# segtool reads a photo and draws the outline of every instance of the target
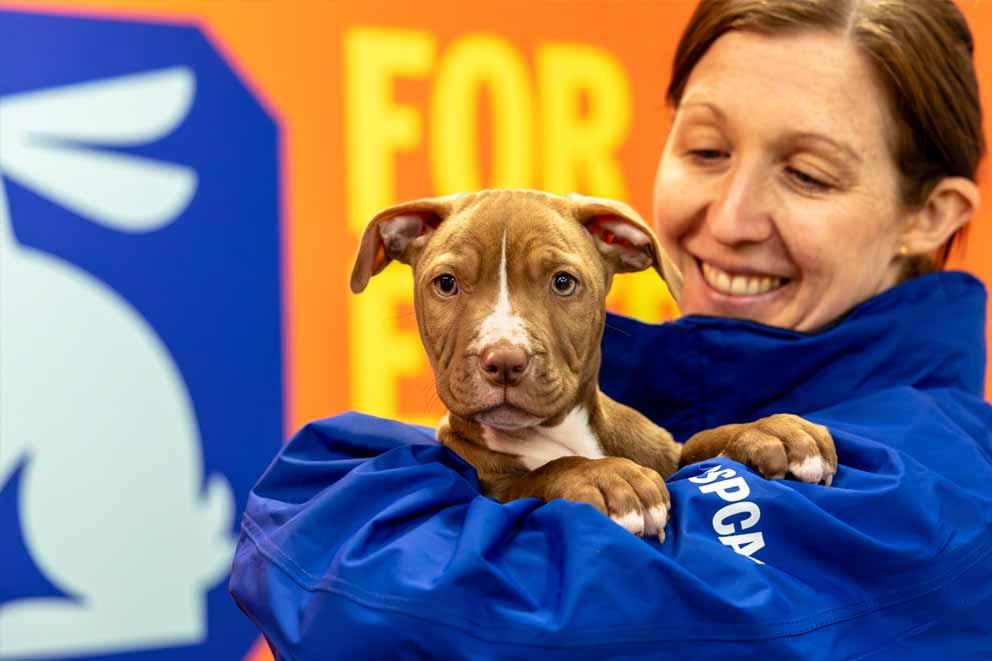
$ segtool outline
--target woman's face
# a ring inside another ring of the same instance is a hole
[[[682,312],[753,320],[768,325],[809,332],[826,325],[858,303],[898,283],[900,267],[895,258],[908,212],[899,202],[899,178],[890,145],[893,120],[867,61],[845,37],[815,31],[791,36],[772,36],[732,31],[720,37],[692,70],[657,171],[654,196],[655,223],[661,242],[683,275],[682,290],[674,292]]]

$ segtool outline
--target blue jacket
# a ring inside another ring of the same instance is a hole
[[[266,635],[280,659],[648,658],[735,659],[771,654],[777,659],[992,659],[992,409],[983,401],[985,292],[978,280],[958,272],[913,279],[859,306],[838,324],[814,335],[730,320],[692,316],[656,327],[613,316],[606,333],[601,383],[606,392],[646,413],[682,440],[701,429],[782,412],[798,413],[831,429],[841,463],[832,487],[763,479],[742,465],[721,458],[685,467],[668,480],[674,506],[665,544],[636,538],[585,504],[524,500],[502,505],[481,496],[474,470],[434,440],[431,431],[353,413],[309,424],[284,448],[251,493],[230,585],[237,602]]]

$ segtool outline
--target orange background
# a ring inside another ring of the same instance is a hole
[[[409,296],[386,294],[386,286],[373,281],[364,304],[352,301],[347,285],[360,225],[379,207],[410,198],[445,193],[452,182],[477,181],[480,186],[514,185],[624,197],[649,218],[653,172],[670,121],[663,97],[678,35],[695,4],[694,0],[570,2],[539,0],[480,3],[429,0],[413,3],[355,0],[333,2],[150,0],[75,0],[52,3],[0,1],[2,7],[199,25],[278,122],[281,129],[286,377],[287,433],[307,421],[353,408],[425,422],[438,410],[425,360],[403,367],[403,352],[418,351]],[[595,112],[594,93],[561,99],[547,90],[556,82],[540,72],[542,57],[558,46],[578,54],[591,47],[596,57],[618,63],[630,92],[630,120],[612,156],[620,166],[622,182],[606,185],[582,164],[563,178],[548,153],[552,140],[542,119],[555,111],[553,104],[571,100],[583,106],[579,114]],[[349,91],[369,82],[370,60],[353,61],[359,51],[348,50],[351,37],[381,33],[415,48],[402,64],[410,73],[392,76],[382,98],[394,108],[404,105],[411,132],[404,147],[379,153],[396,177],[356,181],[362,145],[350,144],[365,108],[347,105]],[[503,71],[516,71],[532,113],[523,117],[500,116],[494,90],[478,86],[475,140],[479,150],[479,171],[464,173],[464,163],[438,162],[437,139],[453,126],[445,118],[443,75],[454,75],[466,49],[481,42],[502,58]],[[953,256],[952,263],[992,283],[992,189],[981,179],[986,205],[973,225],[966,250]],[[669,318],[676,312],[659,284],[642,280],[619,284],[611,307],[650,320]],[[986,110],[992,85],[992,3],[961,1],[976,37],[978,70]],[[498,175],[499,121],[514,121],[532,131],[529,167]],[[381,405],[357,394],[361,388],[379,389],[392,404]],[[365,310],[376,323],[354,324],[356,310]],[[386,361],[384,369],[359,370],[373,359]],[[365,196],[354,193],[365,185]]]
[[[288,241],[284,248],[287,369],[287,429],[295,429],[306,421],[362,405],[352,397],[353,370],[346,284],[357,236],[348,226],[344,43],[346,32],[359,26],[422,32],[432,41],[433,59],[423,74],[396,78],[392,92],[395,102],[411,106],[421,126],[417,143],[395,153],[396,183],[379,194],[385,204],[440,192],[429,165],[432,85],[439,64],[465,36],[483,34],[505,41],[521,58],[533,79],[536,50],[549,43],[589,44],[613,54],[624,68],[632,92],[633,114],[627,137],[617,151],[625,179],[625,197],[647,217],[650,213],[651,179],[670,119],[662,97],[678,35],[694,4],[691,0],[586,2],[510,1],[483,4],[434,1],[407,3],[375,1],[319,2],[152,0],[77,0],[57,3],[3,2],[4,7],[196,24],[204,31],[279,122],[282,132],[284,219]],[[992,12],[992,6],[975,0],[961,3],[975,32],[985,108],[992,85],[992,45]],[[965,254],[953,261],[990,283],[992,267],[992,203],[975,221]],[[431,403],[429,378],[421,369],[417,376],[399,381],[399,416],[418,420],[438,405]],[[480,96],[479,139],[482,158],[482,185],[500,184],[487,178],[488,116],[485,93]],[[386,322],[414,331],[411,313],[403,304],[380,310]],[[661,304],[658,314],[642,314],[629,299],[613,299],[613,308],[653,319],[672,315],[671,308]],[[548,188],[538,163],[531,178],[518,184]],[[535,143],[542,141],[540,122],[535,121]],[[992,199],[987,181],[982,183],[986,199]],[[581,192],[602,193],[580,183]]]

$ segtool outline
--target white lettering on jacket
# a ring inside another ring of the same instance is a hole
[[[744,478],[731,469],[714,466],[704,473],[688,480],[698,485],[701,493],[715,493],[727,504],[715,513],[712,520],[712,527],[723,544],[729,546],[737,553],[759,564],[765,564],[753,555],[765,546],[763,534],[759,531],[745,532],[754,528],[760,520],[760,509],[755,503],[745,500],[750,494],[750,490]]]

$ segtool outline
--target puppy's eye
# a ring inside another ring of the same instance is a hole
[[[573,276],[563,272],[558,272],[553,277],[551,283],[552,292],[560,296],[570,296],[575,292],[578,282]]]
[[[436,292],[443,297],[451,297],[459,292],[458,283],[454,276],[450,274],[442,274],[433,279],[433,285]]]

